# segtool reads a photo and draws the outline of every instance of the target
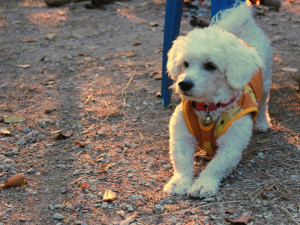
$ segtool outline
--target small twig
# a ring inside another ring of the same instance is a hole
[[[273,206],[277,207],[284,211],[291,219],[295,224],[300,225],[300,223],[297,222],[293,217],[289,211],[285,208],[279,205],[275,204]]]
[[[101,121],[100,126],[108,119],[109,115],[108,115]]]
[[[87,99],[82,103],[85,104],[90,100],[93,95],[92,93],[91,95],[87,97]]]
[[[255,198],[256,199],[260,193],[264,190],[264,188],[260,188],[260,190],[259,188],[257,192],[256,190],[256,193],[252,199],[249,201],[253,202]]]
[[[151,127],[153,126],[146,121],[144,120],[141,121],[143,122]]]
[[[142,140],[144,140],[144,138],[142,134],[142,133],[139,132],[140,135]]]
[[[126,91],[132,81],[134,77],[134,76],[135,75],[131,76],[127,84],[123,90],[122,91],[122,98],[123,106],[122,110],[125,108],[126,104]]]

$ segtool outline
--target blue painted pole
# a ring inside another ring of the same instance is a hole
[[[233,7],[233,5],[238,1],[236,0],[212,0],[211,3],[211,19],[214,16],[220,11]],[[241,0],[239,1],[243,2],[246,0]]]
[[[171,93],[170,86],[172,85],[172,81],[168,76],[166,70],[167,58],[167,54],[172,45],[173,42],[177,37],[179,33],[181,18],[183,4],[184,0],[167,0],[166,9],[164,32],[163,58],[162,67],[162,81],[161,92],[162,98],[161,98],[163,107],[164,106],[168,106],[170,102],[171,98]]]

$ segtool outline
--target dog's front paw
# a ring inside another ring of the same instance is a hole
[[[219,181],[215,179],[209,178],[198,178],[191,187],[188,192],[189,196],[195,198],[204,198],[206,197],[217,193],[219,185]]]
[[[182,177],[178,175],[174,175],[171,179],[165,186],[163,190],[167,193],[173,195],[177,194],[178,195],[186,195],[188,191],[192,184],[192,180],[190,179],[185,179]]]

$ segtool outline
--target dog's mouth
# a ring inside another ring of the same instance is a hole
[[[204,94],[200,96],[195,95],[188,91],[180,91],[180,95],[184,98],[189,101],[205,102],[211,102],[211,98],[208,98],[210,97]]]
[[[180,96],[181,94],[181,97],[189,101],[198,101],[199,99],[194,95],[189,92],[185,92],[181,91]]]

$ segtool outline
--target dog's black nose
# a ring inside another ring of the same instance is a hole
[[[193,82],[192,82],[188,80],[185,81],[185,80],[182,81],[178,83],[180,84],[178,84],[181,90],[183,91],[187,91],[191,89],[194,85]]]

